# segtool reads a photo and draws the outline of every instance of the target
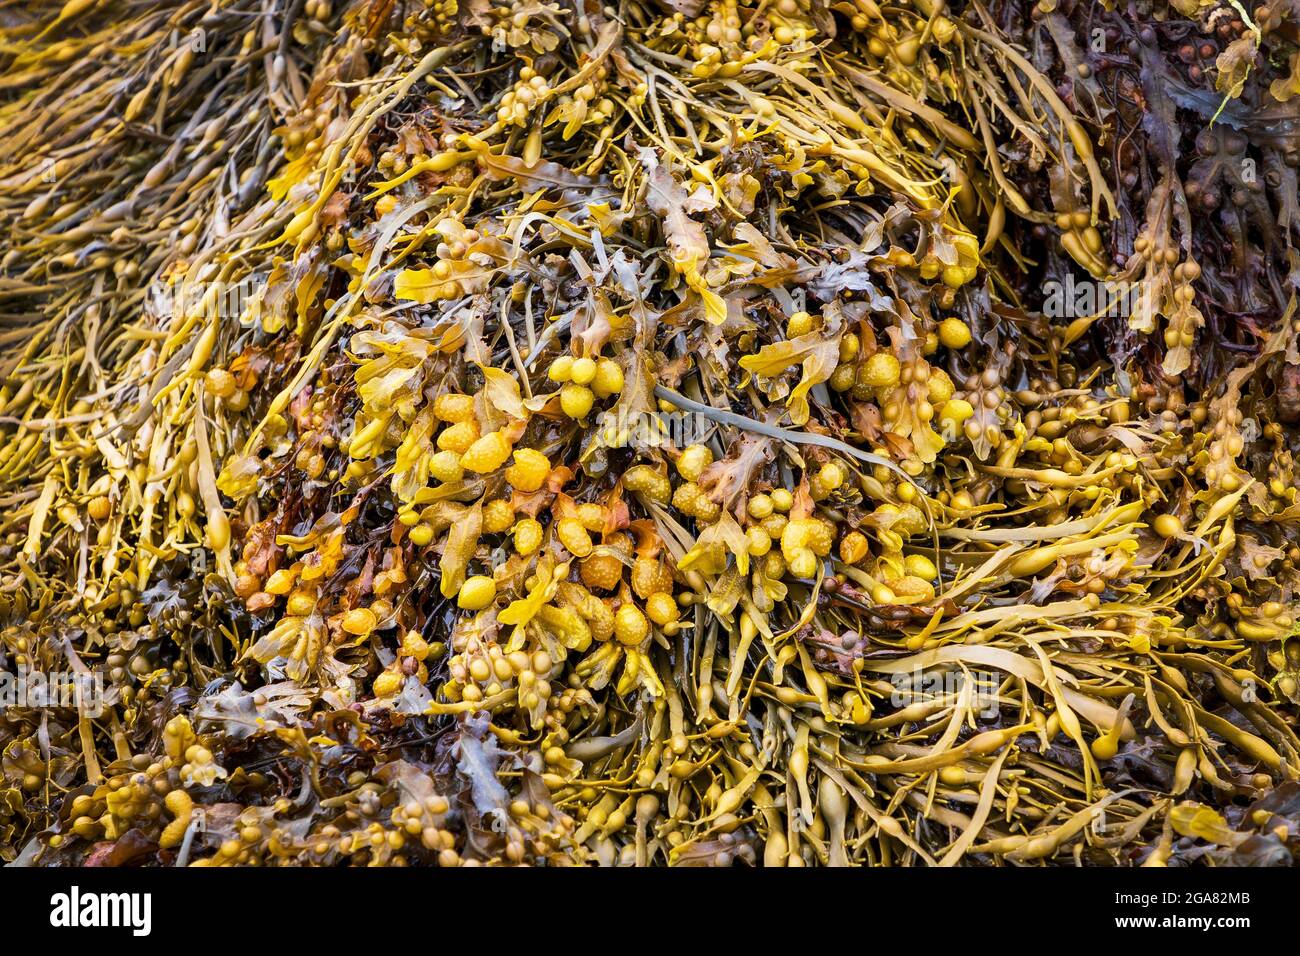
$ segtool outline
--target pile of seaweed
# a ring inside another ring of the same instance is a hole
[[[356,0],[69,1],[0,6],[0,686],[0,858],[42,865],[1161,865],[1292,863],[1300,834],[1297,443],[1299,435],[1300,3],[1124,3],[824,0]]]

